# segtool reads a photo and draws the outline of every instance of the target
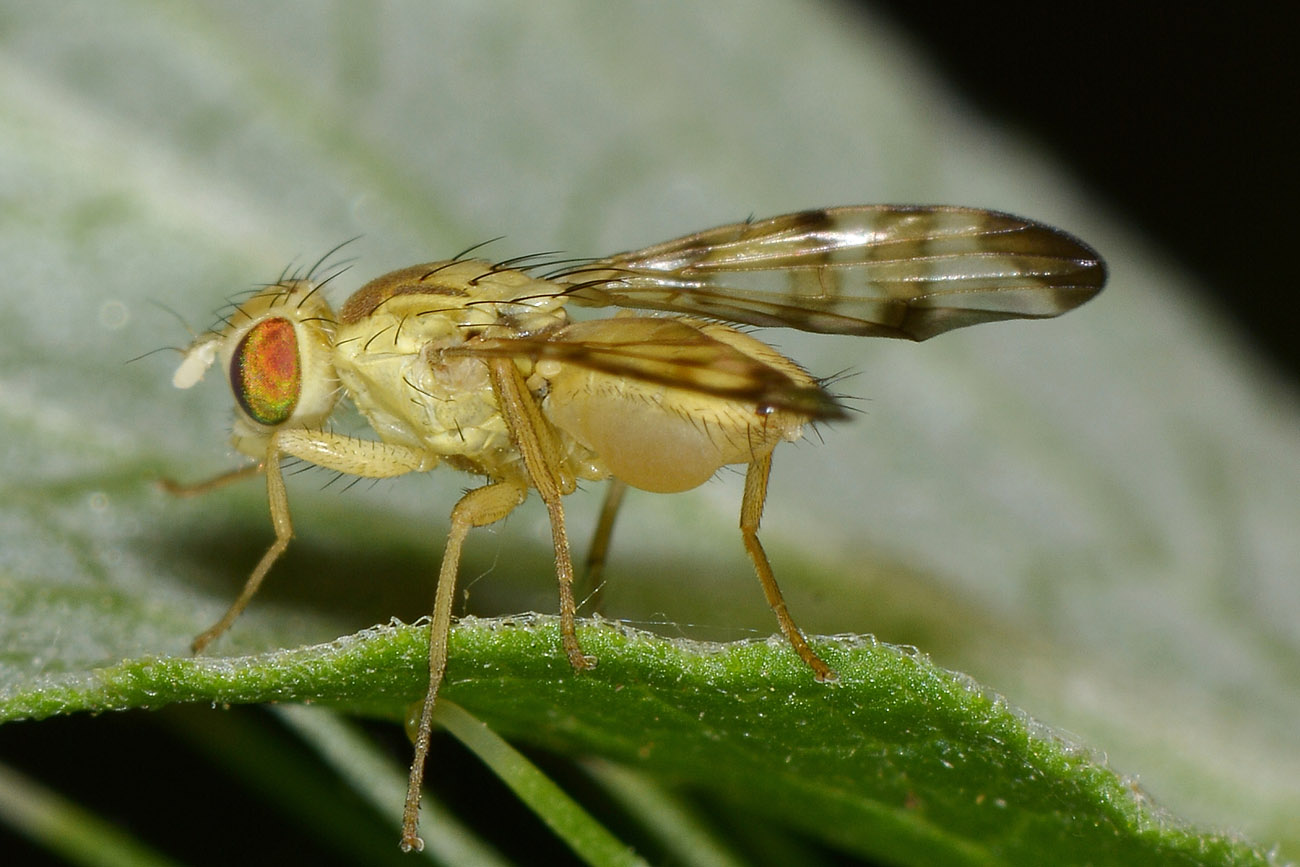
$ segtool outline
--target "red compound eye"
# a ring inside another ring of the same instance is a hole
[[[233,356],[230,373],[232,388],[239,405],[254,420],[268,427],[281,424],[292,416],[301,392],[301,371],[295,329],[290,320],[271,318],[258,323],[241,340]]]

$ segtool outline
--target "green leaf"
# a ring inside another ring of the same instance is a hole
[[[1244,355],[1236,338],[1191,301],[1178,268],[1157,258],[1032,147],[959,103],[884,23],[820,3],[274,4],[82,2],[8,5],[0,21],[0,481],[0,694],[10,715],[175,701],[286,700],[308,684],[320,700],[393,719],[420,690],[420,635],[385,627],[324,651],[311,645],[427,611],[449,507],[471,479],[448,471],[349,490],[312,471],[289,481],[297,538],[252,606],[206,660],[188,659],[188,641],[221,614],[272,537],[263,492],[254,484],[172,501],[153,484],[161,476],[198,481],[236,465],[224,441],[231,408],[221,377],[184,393],[169,387],[177,353],[190,336],[168,309],[199,330],[229,297],[352,238],[353,270],[334,282],[335,301],[384,270],[438,258],[506,233],[488,252],[502,258],[546,249],[601,256],[753,215],[859,202],[949,202],[1005,209],[1063,226],[1102,250],[1114,276],[1098,300],[1060,320],[976,327],[919,345],[762,332],[818,376],[856,370],[838,389],[863,398],[861,416],[778,452],[763,536],[796,619],[811,633],[873,634],[977,679],[980,687],[867,638],[825,644],[847,682],[834,690],[813,685],[782,646],[750,641],[718,650],[676,641],[756,639],[776,629],[735,537],[740,479],[731,473],[689,495],[631,495],[608,564],[605,611],[675,640],[590,626],[585,634],[603,663],[590,678],[567,673],[546,620],[508,628],[473,620],[457,632],[448,695],[506,735],[571,757],[598,754],[640,766],[695,807],[707,830],[750,861],[808,860],[840,847],[905,864],[945,859],[1055,861],[1062,834],[1097,847],[1067,850],[1095,863],[1156,855],[1220,864],[1252,856],[1227,828],[1296,859],[1300,808],[1300,581],[1300,427],[1295,396]],[[471,535],[462,575],[472,614],[556,610],[545,515],[531,502],[502,526]],[[654,852],[652,820],[607,807],[616,836]],[[58,723],[0,725],[0,757],[34,775],[10,745]],[[575,541],[593,524],[598,497],[584,490],[565,501]],[[161,850],[190,863],[202,859],[191,840],[239,830],[207,827]],[[78,775],[125,808],[133,797],[89,764]],[[573,791],[593,784],[554,759],[541,762]],[[1011,707],[1072,733],[1064,742]],[[104,719],[72,718],[89,733],[112,728]],[[311,784],[295,793],[310,814]]]
[[[601,659],[595,671],[576,675],[561,654],[556,619],[536,616],[511,620],[466,620],[455,632],[445,697],[470,706],[497,731],[562,753],[603,755],[792,824],[854,852],[895,860],[957,864],[1031,863],[1050,855],[1053,863],[1268,863],[1265,856],[1238,839],[1197,834],[1152,807],[1135,784],[1118,776],[1080,745],[1070,743],[961,676],[943,670],[921,655],[858,638],[826,642],[819,649],[841,675],[835,686],[818,685],[790,650],[779,642],[742,642],[713,646],[670,641],[612,624],[587,626],[580,633],[585,649]],[[378,627],[327,645],[244,658],[135,660],[89,674],[55,678],[0,702],[0,719],[153,706],[170,702],[326,701],[363,712],[397,715],[425,689],[419,666],[426,654],[427,628]],[[457,736],[477,731],[454,705]],[[537,793],[526,797],[555,804],[556,794]]]

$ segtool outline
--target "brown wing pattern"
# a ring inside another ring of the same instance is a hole
[[[569,297],[578,304],[664,310],[760,326],[785,326],[812,332],[880,336],[922,340],[958,327],[1005,319],[1054,317],[1083,303],[1099,292],[1106,279],[1105,265],[1093,249],[1062,231],[1000,212],[957,207],[863,206],[811,211],[720,227],[637,251],[620,254],[550,277],[569,286]]]
[[[708,335],[684,321],[663,318],[625,317],[577,323],[539,336],[475,340],[442,351],[453,356],[530,358],[535,361],[554,360],[617,376],[754,404],[762,407],[793,412],[816,421],[843,417],[844,411],[829,394],[813,382],[801,383],[785,372]]]

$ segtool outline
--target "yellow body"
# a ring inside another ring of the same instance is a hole
[[[682,342],[693,349],[693,334],[725,344],[812,389],[816,382],[793,362],[760,341],[725,325],[686,318],[619,317],[572,324],[551,285],[515,271],[492,271],[489,263],[473,260],[432,263],[390,273],[363,287],[344,305],[334,329],[333,373],[382,441],[427,453],[427,457],[494,480],[527,479],[483,358],[470,354],[476,342],[524,337],[606,344],[643,343],[665,328],[690,329]],[[770,453],[781,440],[798,440],[807,418],[749,401],[730,400],[690,389],[641,381],[569,361],[517,358],[515,362],[560,445],[557,466],[564,494],[572,491],[577,480],[619,479],[631,486],[653,492],[679,492],[699,486],[726,464],[747,464]],[[664,362],[672,363],[675,349],[667,344],[658,349]]]
[[[537,371],[545,386],[540,391],[545,418],[592,456],[593,466],[633,487],[662,494],[690,490],[711,478],[722,465],[748,464],[769,454],[780,441],[797,441],[808,418],[787,411],[767,409],[755,401],[730,400],[684,388],[639,381],[575,364],[540,362]],[[666,321],[694,329],[780,371],[799,384],[814,388],[814,380],[798,366],[762,342],[724,325],[683,318]],[[580,335],[586,340],[634,341],[662,326],[665,322],[622,316],[576,324],[565,331],[568,338]]]
[[[257,293],[190,347],[172,382],[190,388],[219,357],[238,404],[231,442],[259,463],[179,492],[196,492],[264,471],[275,538],[226,614],[193,642],[197,653],[230,627],[288,544],[293,532],[280,461],[289,456],[346,474],[378,479],[447,466],[485,477],[452,510],[430,626],[430,678],[417,738],[404,819],[403,848],[418,848],[417,810],[434,704],[443,677],[459,558],[468,530],[504,519],[534,489],[546,505],[552,530],[564,651],[576,671],[596,665],[577,642],[573,568],[561,500],[582,480],[614,479],[593,543],[590,572],[602,563],[623,485],[666,493],[693,489],[729,463],[747,465],[739,524],[742,540],[782,632],[819,681],[836,677],[793,623],[758,538],[773,450],[780,442],[800,438],[805,423],[844,415],[836,400],[792,360],[730,325],[781,325],[808,331],[923,340],[956,327],[988,321],[1056,316],[1098,293],[1106,270],[1092,249],[1056,229],[996,212],[967,208],[866,206],[812,211],[725,226],[639,250],[532,275],[536,267],[456,259],[396,270],[358,289],[335,314],[318,289],[331,278],[285,278]],[[344,395],[366,416],[378,439],[345,436],[328,430],[328,418]],[[623,313],[610,319],[571,323],[565,309],[568,304],[664,311],[674,316]]]

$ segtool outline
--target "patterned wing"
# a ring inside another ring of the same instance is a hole
[[[1068,234],[1041,224],[999,212],[956,207],[862,206],[811,211],[725,226],[549,275],[549,279],[567,286],[570,299],[578,304],[664,310],[759,326],[787,326],[806,331],[923,340],[954,328],[1005,319],[1054,317],[1078,306],[1100,292],[1106,278],[1105,265],[1094,250]]]
[[[789,411],[814,421],[844,417],[844,409],[809,376],[767,346],[767,359],[708,335],[691,322],[669,318],[621,316],[610,319],[581,322],[535,336],[477,339],[440,351],[449,356],[529,358],[536,362],[556,361],[630,379],[753,404],[764,409]]]

